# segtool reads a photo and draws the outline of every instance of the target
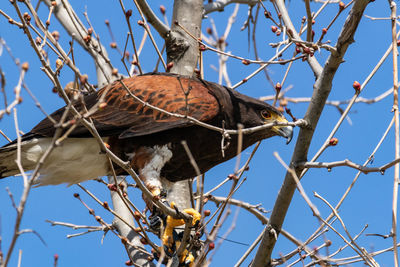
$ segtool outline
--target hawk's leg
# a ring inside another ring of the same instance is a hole
[[[145,185],[151,192],[153,196],[157,196],[161,195],[162,185],[160,176],[161,170],[164,166],[172,157],[172,151],[165,145],[163,146],[145,147],[141,147],[134,152],[132,159],[132,165],[139,171],[139,176]]]
[[[163,167],[171,158],[173,156],[171,151],[166,144],[165,146],[141,147],[132,154],[132,165],[139,171],[139,176],[148,189],[150,190],[154,197],[156,196],[160,196],[163,189],[160,175]],[[176,219],[170,216],[162,216],[156,208],[152,205],[151,200],[144,198],[147,205],[153,212],[153,216],[152,223],[154,227],[160,222],[157,220],[165,220],[165,229],[161,236],[161,240],[167,251],[172,252],[172,254],[176,253],[176,244],[180,244],[180,240],[174,240],[174,228],[185,224],[184,219]],[[190,208],[182,211],[193,216],[192,225],[193,227],[199,223],[201,216],[195,209]],[[194,258],[192,254],[186,250],[185,250],[180,259],[180,263],[188,263],[189,265],[193,264]],[[172,209],[176,205],[171,202]]]

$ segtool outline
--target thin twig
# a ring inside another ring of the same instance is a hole
[[[396,22],[397,16],[396,12],[397,8],[395,1],[389,1],[391,12],[391,20],[392,44],[393,66],[393,105],[395,128],[395,156],[396,158],[400,157],[400,142],[399,129],[400,125],[399,118],[398,93],[398,69],[397,62],[398,54],[396,32]],[[398,195],[399,179],[400,165],[396,163],[394,170],[393,192],[392,207],[392,235],[394,251],[394,266],[397,267],[399,266],[398,257],[398,251],[396,246],[397,242],[397,213]]]

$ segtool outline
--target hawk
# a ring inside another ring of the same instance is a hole
[[[226,87],[204,80],[171,74],[153,73],[119,80],[94,93],[88,94],[74,101],[73,105],[80,114],[91,119],[97,131],[112,152],[132,166],[144,183],[154,195],[159,194],[162,187],[161,177],[171,182],[183,180],[197,175],[182,144],[185,139],[201,174],[215,166],[234,157],[237,153],[238,138],[232,138],[226,143],[222,153],[222,133],[199,125],[196,121],[224,129],[237,129],[240,123],[245,129],[273,122],[288,122],[276,108],[266,103],[239,93]],[[67,127],[63,129],[64,133],[69,132],[68,137],[57,146],[45,160],[40,170],[40,175],[35,183],[39,185],[73,184],[112,174],[110,162],[100,148],[99,144],[86,127],[79,123],[79,118],[64,107],[50,115],[53,121],[59,122],[64,115]],[[21,137],[21,162],[25,171],[34,169],[40,158],[50,146],[56,129],[63,126],[54,124],[49,118],[45,118],[28,133]],[[16,175],[20,172],[15,161],[17,157],[17,142],[14,141],[0,148],[0,178]],[[292,126],[275,126],[244,135],[242,150],[263,139],[278,135],[291,140],[293,132]],[[114,166],[117,175],[127,174],[118,166]]]

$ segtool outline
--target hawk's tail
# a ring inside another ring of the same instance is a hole
[[[0,148],[0,179],[5,177],[17,175],[21,173],[17,163],[18,151],[18,146],[15,141],[5,146]],[[23,141],[21,143],[21,165],[25,172],[34,168],[36,164],[36,160],[31,159],[30,153],[25,152],[30,148],[31,148],[38,143],[38,139],[34,138],[29,140]]]

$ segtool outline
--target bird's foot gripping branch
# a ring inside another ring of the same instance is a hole
[[[193,266],[196,254],[191,252],[199,251],[200,247],[192,246],[191,250],[187,246],[188,243],[195,243],[188,240],[201,237],[197,235],[186,235],[187,231],[182,231],[178,233],[176,229],[180,226],[186,225],[189,233],[191,229],[197,229],[200,225],[201,214],[193,208],[184,209],[183,212],[188,215],[191,215],[191,221],[185,222],[184,218],[175,218],[169,215],[168,216],[164,215],[161,211],[154,207],[152,215],[149,218],[151,229],[159,235],[162,242],[163,248],[166,255],[171,258],[179,264],[185,266]],[[173,201],[170,206],[170,207],[176,210],[178,214],[181,214]],[[160,258],[160,254],[154,252],[154,256],[158,261]],[[164,203],[168,203],[165,200]],[[164,227],[160,226],[164,225]]]

